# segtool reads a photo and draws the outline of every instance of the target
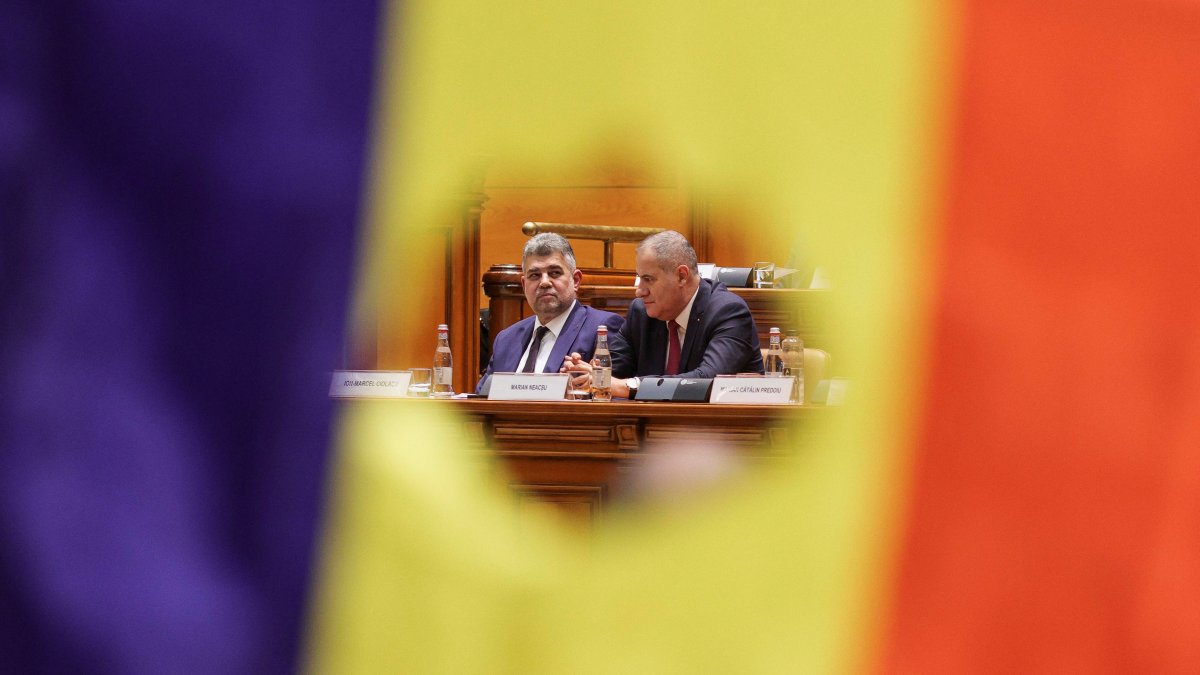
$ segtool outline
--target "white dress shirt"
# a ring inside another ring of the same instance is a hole
[[[689,323],[690,315],[699,286],[696,288],[688,302],[678,316],[674,319],[678,325],[677,331],[680,348],[680,366],[682,369],[682,348],[684,344],[685,337]],[[669,326],[668,328],[668,340],[667,359],[664,359],[663,370],[665,373],[667,362],[669,358]]]
[[[576,303],[575,301],[563,312],[546,324],[542,324],[535,315],[535,323],[533,327],[533,335],[536,336],[537,329],[544,325],[550,330],[544,335],[538,354],[533,372],[538,373],[544,372],[544,369],[554,345]],[[527,360],[533,340],[531,339],[516,369],[517,372],[521,372]]]

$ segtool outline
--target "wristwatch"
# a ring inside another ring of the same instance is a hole
[[[640,383],[640,377],[633,377],[626,380],[626,384],[629,390],[628,400],[635,400]]]

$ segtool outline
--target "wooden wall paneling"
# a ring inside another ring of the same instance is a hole
[[[678,230],[690,236],[687,195],[679,188],[616,187],[512,188],[493,188],[487,188],[487,204],[482,215],[481,230],[481,262],[485,269],[495,264],[520,263],[520,252],[527,238],[521,231],[521,226],[528,221],[634,226],[665,227]],[[576,251],[577,264],[582,267],[599,267],[603,265],[603,245],[600,241],[576,240],[571,244]],[[634,243],[616,245],[614,266],[631,270],[634,265]]]
[[[436,344],[436,325],[446,320],[447,312],[445,299],[451,278],[446,272],[447,239],[449,228],[441,227],[413,228],[406,233],[403,245],[394,252],[397,259],[386,263],[397,268],[388,275],[387,285],[377,290],[374,298],[376,358],[373,368],[390,370],[432,366],[432,357]],[[414,266],[406,261],[423,261]]]
[[[807,259],[803,251],[796,249],[792,242],[795,223],[775,220],[768,220],[751,205],[739,203],[735,196],[725,194],[718,196],[710,196],[703,205],[711,253],[709,262],[728,267],[748,267],[759,261],[773,261],[777,266],[811,270],[813,262]]]
[[[603,155],[594,155],[580,162],[567,166],[536,165],[506,158],[494,158],[488,168],[485,188],[540,187],[647,187],[670,188],[678,187],[681,183],[679,172],[673,168],[658,164],[631,148],[626,151],[614,151],[614,146],[610,145],[604,149]]]
[[[451,349],[455,359],[454,388],[456,392],[473,391],[480,369],[480,305],[479,294],[481,273],[480,260],[480,232],[481,214],[486,196],[479,190],[465,194],[459,202],[459,220],[447,235],[447,278],[445,303],[450,334]]]
[[[699,262],[713,262],[714,255],[709,216],[709,200],[706,194],[699,190],[693,190],[689,196],[689,221],[691,234],[689,241],[696,252]]]
[[[397,267],[404,268],[406,260],[435,261],[428,269],[418,265],[413,267],[414,272],[391,274],[391,287],[382,291],[376,301],[376,361],[373,367],[380,369],[406,369],[414,367],[430,367],[436,344],[436,328],[439,323],[448,323],[452,351],[455,360],[454,387],[456,392],[473,391],[479,368],[479,294],[481,271],[479,264],[480,217],[485,196],[481,189],[482,181],[482,177],[456,197],[446,200],[440,222],[425,228],[413,228],[406,233],[404,243],[397,254],[404,258],[394,262]]]

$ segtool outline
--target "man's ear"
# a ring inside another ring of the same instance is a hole
[[[579,289],[583,275],[582,271],[577,268],[572,273],[573,284],[576,291]]]
[[[685,285],[689,280],[691,276],[691,271],[689,266],[682,264],[676,267],[676,275],[678,280],[681,285]]]

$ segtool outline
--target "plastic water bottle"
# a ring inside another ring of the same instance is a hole
[[[782,345],[785,374],[794,378],[791,402],[804,404],[804,371],[803,367],[804,355],[803,341],[797,336],[796,330],[788,330],[788,336],[783,340]]]
[[[607,402],[612,401],[611,384],[612,360],[608,344],[607,333],[607,326],[601,325],[597,329],[596,347],[592,363],[593,367],[592,376],[592,401]]]
[[[438,341],[433,360],[433,380],[431,391],[433,397],[445,398],[453,396],[453,360],[448,338],[448,324],[439,324],[437,329]]]

